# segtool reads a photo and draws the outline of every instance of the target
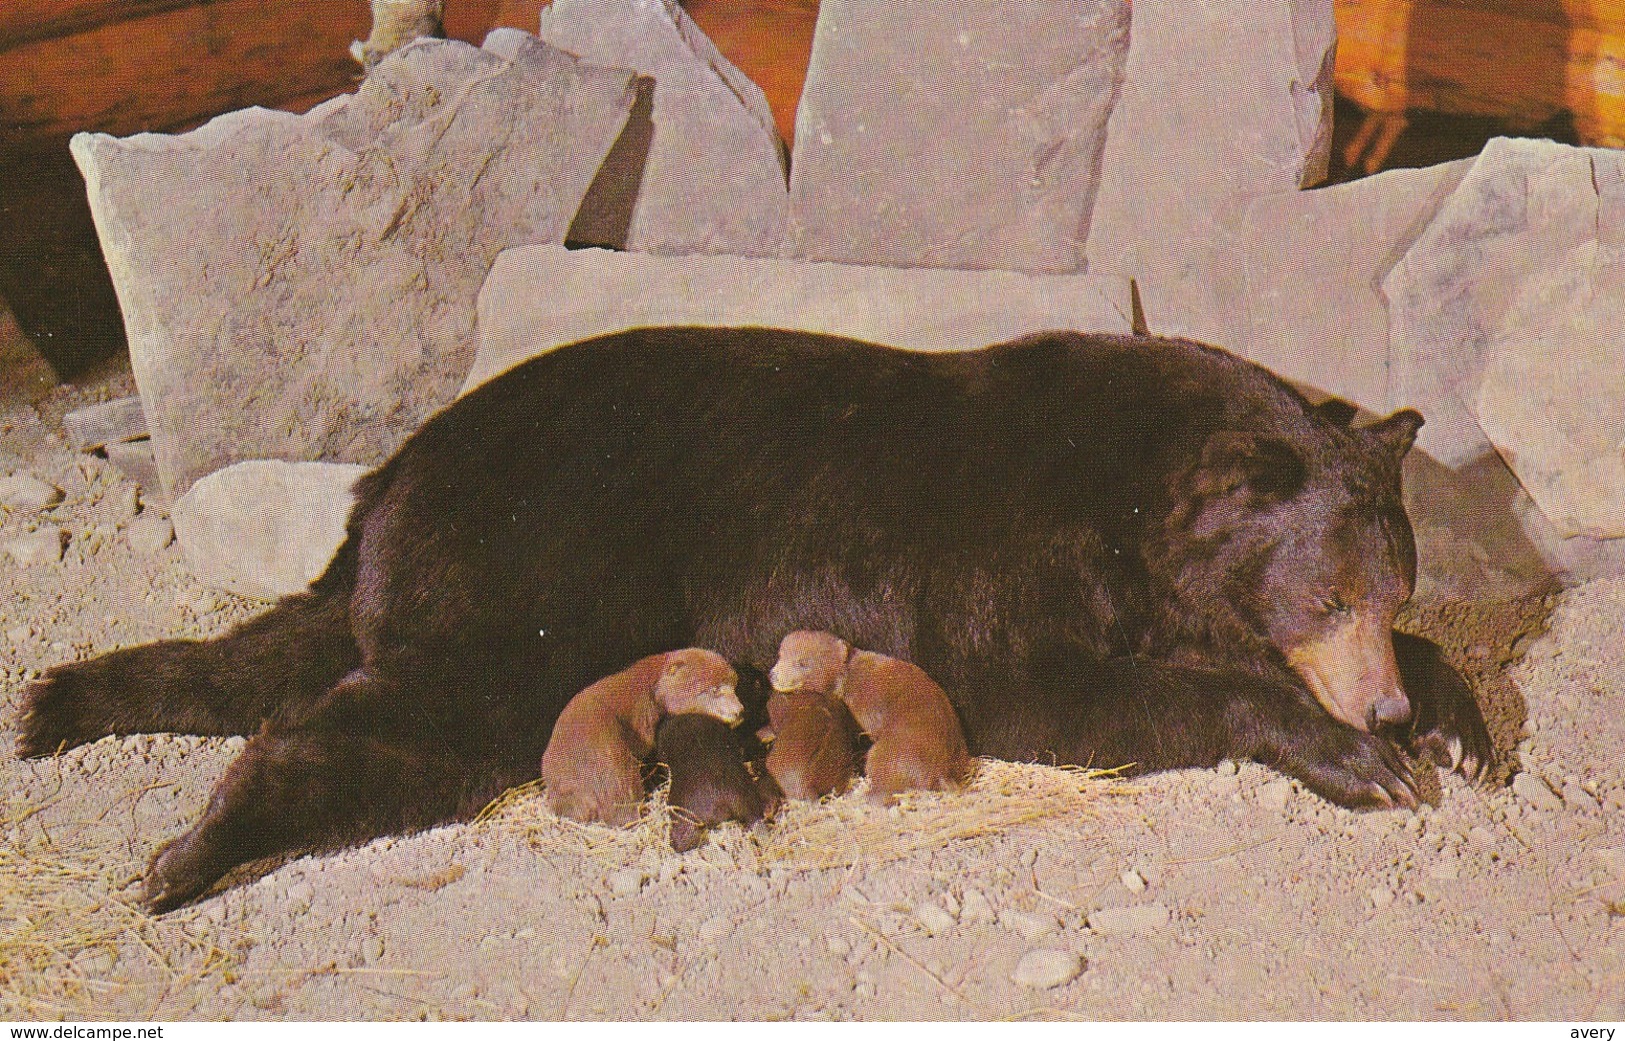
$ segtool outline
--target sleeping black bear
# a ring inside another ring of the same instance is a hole
[[[962,353],[915,353],[819,335],[760,329],[657,328],[631,331],[565,347],[516,367],[437,414],[386,463],[360,481],[346,542],[313,586],[216,641],[166,641],[56,668],[27,692],[18,750],[31,757],[110,734],[150,731],[255,735],[221,781],[200,823],[153,859],[146,899],[160,911],[196,897],[234,865],[281,851],[339,845],[467,815],[508,786],[533,778],[556,717],[574,692],[646,655],[690,645],[715,649],[742,667],[766,670],[784,633],[811,628],[920,665],[950,693],[975,755],[1156,770],[1250,757],[1347,806],[1415,805],[1414,779],[1396,744],[1476,777],[1489,759],[1488,735],[1468,688],[1431,643],[1391,633],[1395,613],[1413,590],[1416,551],[1400,495],[1400,466],[1422,418],[1410,410],[1357,430],[1265,371],[1218,350],[1183,341],[1055,333]]]

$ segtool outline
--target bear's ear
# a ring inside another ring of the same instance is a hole
[[[1371,426],[1364,428],[1363,432],[1375,443],[1397,458],[1403,457],[1414,444],[1418,430],[1425,423],[1422,415],[1413,409],[1401,410]]]
[[[1341,427],[1347,427],[1352,423],[1358,412],[1358,407],[1348,402],[1335,398],[1331,398],[1314,407],[1315,412],[1335,425]]]
[[[1307,464],[1290,442],[1278,437],[1246,431],[1221,431],[1212,435],[1203,448],[1199,470],[1199,492],[1209,495],[1223,495],[1244,487],[1257,500],[1276,502],[1287,500],[1301,490],[1307,479]]]

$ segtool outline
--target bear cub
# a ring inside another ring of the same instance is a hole
[[[620,826],[632,823],[641,815],[644,798],[643,763],[655,751],[657,727],[665,717],[701,713],[726,727],[742,718],[743,707],[736,694],[737,674],[724,658],[708,650],[691,648],[645,657],[624,670],[600,680],[578,693],[565,707],[546,746],[540,765],[550,808],[559,815],[582,821]]]
[[[864,765],[870,780],[869,798],[889,805],[904,790],[959,790],[965,787],[974,768],[957,715],[944,690],[922,670],[906,661],[866,651],[854,651],[846,642],[827,632],[795,631],[782,639],[778,659],[770,674],[774,689],[780,693],[809,692],[835,697],[843,701],[860,727],[874,740]]]

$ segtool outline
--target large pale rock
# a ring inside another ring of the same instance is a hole
[[[784,147],[762,90],[729,62],[674,0],[557,0],[541,12],[540,39],[598,64],[629,69],[654,80],[651,105],[637,109],[589,195],[570,237],[585,244],[664,254],[725,253],[755,256],[777,255],[783,242],[788,203]]]
[[[796,256],[864,264],[1056,272],[1082,271],[1107,119],[1118,96],[1128,45],[1128,4],[1123,0],[888,0],[825,0],[820,7],[807,81],[798,113],[791,181],[791,239]]]
[[[1436,218],[1383,283],[1391,303],[1395,397],[1429,416],[1418,445],[1453,468],[1465,465],[1495,448],[1560,534],[1615,538],[1625,534],[1625,328],[1618,320],[1625,293],[1625,156],[1610,150],[1580,149],[1546,142],[1499,139],[1490,143]]]
[[[421,40],[384,60],[358,91],[301,115],[252,109],[226,115],[184,136],[78,134],[72,142],[125,317],[132,359],[166,493],[178,495],[202,475],[244,458],[269,457],[375,463],[388,455],[432,410],[450,400],[473,355],[474,298],[492,259],[506,245],[562,240],[595,172],[619,134],[636,96],[631,74],[592,67],[554,49],[536,48],[514,62],[461,43]]]
[[[1135,0],[1126,78],[1110,121],[1087,249],[1090,270],[1136,278],[1147,325],[1154,334],[1187,336],[1228,347],[1242,342],[1247,333],[1235,308],[1244,278],[1235,227],[1252,197],[1309,187],[1324,178],[1330,148],[1335,30],[1331,0]]]
[[[538,246],[507,250],[498,259],[479,297],[480,346],[464,392],[536,354],[588,337],[649,325],[762,326],[830,333],[912,349],[941,350],[976,348],[1035,332],[1058,329],[1125,333],[1131,330],[1130,289],[1124,280],[1091,276],[1038,276],[1019,273],[911,270],[738,257],[676,258]]]
[[[1388,305],[1379,288],[1383,278],[1421,233],[1472,164],[1464,161],[1418,170],[1394,170],[1341,186],[1263,196],[1247,206],[1238,229],[1246,289],[1232,305],[1247,320],[1233,349],[1282,376],[1384,415],[1395,407],[1390,386]]]
[[[195,483],[169,510],[175,537],[198,581],[240,595],[271,600],[303,589],[324,571],[343,539],[353,500],[350,488],[368,469],[356,465],[263,460],[239,463],[209,475]]]

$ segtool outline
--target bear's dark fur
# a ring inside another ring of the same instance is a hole
[[[346,842],[450,819],[534,773],[555,718],[575,691],[643,656],[688,645],[713,648],[743,668],[766,669],[786,631],[816,629],[921,666],[949,692],[974,755],[1151,770],[1251,757],[1348,806],[1414,804],[1413,778],[1389,735],[1367,732],[1408,712],[1400,676],[1427,730],[1393,735],[1475,773],[1488,758],[1487,734],[1469,691],[1430,643],[1387,640],[1388,624],[1414,582],[1414,545],[1400,499],[1400,462],[1421,419],[1408,411],[1361,430],[1319,412],[1269,372],[1217,350],[1182,341],[1056,333],[963,353],[914,353],[818,335],[768,330],[642,329],[569,346],[523,364],[434,416],[392,459],[359,482],[347,541],[314,586],[216,642],[163,642],[56,669],[27,693],[19,750],[32,757],[111,733],[158,730],[257,735],[223,781],[198,828],[154,859],[147,891],[158,909],[195,897],[231,865],[281,850]],[[1336,705],[1319,702],[1287,655],[1303,648],[1354,647],[1328,636],[1377,618],[1388,662],[1349,662]]]

